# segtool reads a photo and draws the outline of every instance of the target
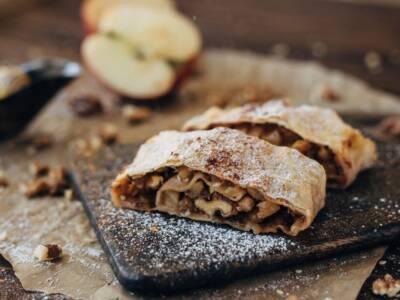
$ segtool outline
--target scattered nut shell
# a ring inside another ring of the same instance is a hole
[[[383,279],[379,278],[374,281],[372,285],[372,290],[374,294],[383,296],[386,295],[389,297],[395,297],[400,291],[400,280],[397,280],[393,278],[390,274],[386,274]]]
[[[71,109],[76,115],[81,116],[88,116],[100,113],[103,111],[103,107],[101,102],[97,96],[93,95],[81,95],[81,96],[70,99],[69,104],[69,105]]]
[[[102,141],[105,144],[112,144],[116,142],[118,137],[118,130],[116,126],[112,124],[109,123],[104,125],[99,129],[98,134],[98,136]]]
[[[152,112],[149,108],[145,107],[141,107],[133,105],[125,105],[122,109],[122,116],[130,123],[136,123],[144,121],[150,118]]]
[[[9,182],[5,174],[1,169],[0,172],[0,187],[8,187],[9,183]]]
[[[59,246],[55,244],[48,244],[44,245],[38,245],[35,249],[32,255],[40,261],[51,261],[60,258],[62,255],[62,248]]]
[[[68,201],[73,201],[74,199],[74,191],[71,189],[68,189],[64,190],[64,199]]]
[[[29,166],[29,170],[32,175],[36,177],[39,177],[47,175],[49,171],[49,169],[48,165],[41,164],[41,162],[39,161],[33,161]]]

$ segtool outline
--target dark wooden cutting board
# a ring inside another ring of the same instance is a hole
[[[114,208],[111,204],[109,190],[110,183],[123,166],[132,160],[139,145],[119,145],[106,149],[90,158],[75,158],[72,169],[74,182],[81,200],[114,271],[122,285],[129,290],[152,292],[174,292],[185,289],[224,282],[251,274],[268,271],[290,265],[391,242],[397,240],[400,236],[400,144],[396,143],[379,144],[379,161],[374,168],[362,173],[351,187],[345,191],[329,190],[327,194],[327,205],[320,213],[311,227],[296,237],[288,237],[281,235],[256,235],[221,226],[187,220],[156,213],[142,213]]]

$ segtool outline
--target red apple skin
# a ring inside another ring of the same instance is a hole
[[[155,94],[150,96],[144,97],[139,97],[130,95],[111,86],[104,80],[92,70],[88,64],[87,65],[83,59],[83,63],[84,65],[86,70],[90,73],[92,77],[108,90],[118,95],[134,101],[148,102],[152,102],[156,101],[165,96],[171,93],[174,89],[176,81],[176,78],[172,83],[170,89],[166,90],[165,92],[159,93],[153,93]],[[83,57],[82,53],[82,49],[81,52],[81,57]]]
[[[91,69],[89,65],[85,64],[84,63],[85,67],[93,77],[96,80],[103,86],[110,91],[129,100],[135,101],[146,102],[155,102],[168,95],[172,93],[182,85],[186,79],[188,79],[190,75],[194,69],[200,55],[197,55],[191,59],[187,62],[185,64],[176,74],[176,78],[170,89],[163,93],[155,93],[154,95],[146,97],[138,97],[127,94],[122,91],[120,91],[115,88],[111,86],[99,76],[94,73]]]
[[[154,95],[146,97],[138,97],[127,94],[111,86],[99,76],[94,73],[91,69],[89,65],[85,64],[85,67],[94,78],[102,85],[107,89],[112,92],[129,100],[135,101],[148,102],[155,102],[166,96],[170,94],[180,87],[184,82],[190,75],[194,69],[200,55],[196,55],[196,56],[189,60],[185,64],[176,74],[176,78],[170,89],[163,93],[155,93]]]
[[[88,8],[87,1],[83,1],[80,8],[80,17],[81,23],[83,30],[84,36],[86,36],[97,31],[96,25],[95,24],[91,24],[90,19],[88,16],[88,11],[87,13]]]

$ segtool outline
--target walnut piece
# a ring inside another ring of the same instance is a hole
[[[26,197],[31,198],[39,196],[54,195],[62,195],[63,193],[69,186],[67,179],[67,174],[66,170],[62,167],[56,167],[51,169],[47,176],[34,179],[34,180],[28,183],[25,192]]]
[[[397,280],[393,278],[390,274],[386,274],[383,279],[380,278],[375,280],[372,285],[372,289],[374,294],[384,296],[382,295],[386,295],[389,297],[395,297],[400,291],[400,280]]]
[[[291,148],[295,149],[302,153],[302,154],[306,154],[310,149],[311,148],[311,144],[308,141],[300,139],[298,140],[292,144]]]
[[[29,170],[32,175],[36,177],[39,177],[47,175],[49,171],[49,169],[48,165],[45,165],[43,164],[39,161],[33,161],[29,166]]]
[[[73,201],[74,199],[74,191],[71,189],[68,189],[64,190],[64,199],[68,201]]]
[[[257,218],[261,220],[266,218],[272,215],[278,211],[280,206],[269,201],[264,201],[257,204],[257,206],[259,210],[257,214]]]
[[[151,175],[147,180],[145,184],[146,188],[150,189],[155,190],[160,187],[164,180],[162,176],[156,175]]]
[[[40,261],[52,261],[57,259],[61,257],[62,255],[62,248],[59,246],[55,244],[48,244],[44,245],[38,245],[35,249],[32,255]]]
[[[0,171],[0,187],[8,187],[9,183],[9,182],[6,175],[5,174],[1,169]]]
[[[133,105],[125,105],[122,109],[122,116],[130,123],[136,123],[144,121],[150,118],[152,112],[149,108],[145,107],[141,107]]]
[[[217,194],[213,194],[212,200],[208,201],[202,198],[199,198],[195,200],[195,206],[199,209],[205,212],[207,215],[212,216],[218,211],[220,212],[222,216],[227,217],[231,215],[233,210],[231,204],[226,201],[222,200]]]
[[[69,104],[70,107],[74,114],[75,114],[79,116],[88,116],[100,113],[103,111],[103,107],[101,102],[97,96],[93,95],[79,95],[81,96],[70,99]]]
[[[118,138],[118,130],[116,126],[112,124],[109,123],[104,125],[99,129],[98,134],[98,136],[102,141],[105,144],[112,144],[116,142]]]

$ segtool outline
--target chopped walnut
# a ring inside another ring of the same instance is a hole
[[[0,187],[8,187],[9,183],[9,182],[5,174],[1,169],[0,172]]]
[[[179,180],[183,182],[188,182],[190,179],[192,175],[192,171],[189,168],[185,167],[180,167],[178,171],[178,175],[177,175]]]
[[[44,165],[40,163],[42,162],[37,161],[33,161],[29,166],[29,170],[32,175],[36,177],[39,177],[47,175],[49,171],[49,169],[48,165]]]
[[[48,181],[45,179],[41,178],[33,181],[29,183],[28,184],[25,191],[25,196],[29,198],[31,198],[39,196],[43,196],[49,194],[50,189]]]
[[[257,206],[259,210],[257,214],[257,218],[261,220],[266,218],[272,215],[278,211],[280,206],[269,201],[264,201],[257,204]]]
[[[251,197],[247,196],[246,196],[241,200],[239,201],[238,206],[238,211],[245,212],[250,212],[254,207],[254,201]]]
[[[150,189],[155,190],[160,187],[163,181],[163,177],[158,175],[151,175],[147,180],[145,184],[146,188]]]
[[[135,123],[144,121],[150,118],[152,112],[149,108],[145,107],[141,107],[133,105],[125,105],[122,109],[122,116],[130,123]]]
[[[40,196],[51,195],[59,195],[63,193],[69,186],[67,179],[67,174],[66,170],[62,167],[58,167],[51,169],[47,176],[38,178],[35,179],[28,184],[25,190],[25,195],[29,198]]]
[[[99,129],[98,134],[98,136],[102,141],[105,144],[112,144],[116,142],[118,137],[118,130],[116,126],[112,124],[109,123],[104,125]]]
[[[35,249],[32,255],[40,261],[52,261],[57,259],[61,257],[62,255],[62,248],[59,246],[55,244],[48,244],[44,245],[38,245]]]
[[[212,216],[218,211],[225,217],[231,216],[233,212],[233,209],[231,205],[228,201],[222,200],[221,196],[217,194],[213,194],[212,199],[213,200],[208,201],[202,198],[199,198],[195,200],[195,206],[199,209],[205,212],[207,215]]]
[[[152,224],[149,229],[151,233],[152,231],[152,233],[156,233],[160,230],[159,229],[156,225]]]
[[[64,199],[68,201],[69,201],[69,202],[74,200],[74,191],[71,189],[66,189],[64,192]]]
[[[375,280],[373,283],[372,288],[374,294],[384,296],[382,295],[386,295],[389,297],[395,297],[400,291],[400,280],[397,280],[393,278],[390,274],[386,274],[383,279],[380,278]]]
[[[0,232],[0,241],[5,241],[6,240],[8,236],[7,231],[2,231],[4,232]]]
[[[311,143],[305,140],[300,139],[298,140],[292,144],[291,148],[295,149],[302,153],[303,154],[307,154],[308,152],[311,148]]]
[[[81,95],[81,96],[70,99],[69,104],[69,105],[71,109],[76,115],[81,116],[88,116],[100,113],[103,111],[103,107],[101,102],[97,96],[93,95]]]

